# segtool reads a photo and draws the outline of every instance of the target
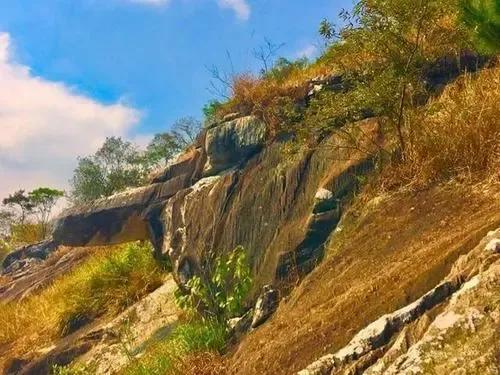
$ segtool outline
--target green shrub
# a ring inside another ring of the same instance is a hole
[[[482,52],[489,54],[494,54],[500,51],[500,0],[461,0],[460,2],[462,14],[462,19],[469,29],[473,36],[475,43]]]
[[[162,284],[164,276],[162,268],[154,261],[150,244],[130,243],[132,244],[97,249],[91,258],[71,272],[54,281],[48,288],[18,303],[0,304],[0,345],[15,341],[21,346],[27,347],[46,344],[58,336],[66,334],[76,329],[100,315],[118,313]]]
[[[179,291],[176,294],[176,302],[182,308],[196,315],[200,313],[203,318],[208,317],[224,323],[230,318],[241,315],[244,311],[245,305],[245,301],[252,285],[251,272],[249,265],[247,261],[245,249],[239,246],[230,253],[216,259],[212,273],[204,281],[200,276],[195,276],[190,279],[187,284],[187,288],[190,290],[190,294],[184,294]]]
[[[206,320],[204,321],[197,320],[181,324],[175,328],[171,335],[163,341],[158,343],[153,349],[131,365],[123,372],[128,375],[143,375],[156,374],[160,375],[175,374],[183,374],[182,370],[185,366],[184,360],[190,353],[209,352],[215,352],[220,353],[225,349],[227,338],[227,333],[226,326],[213,320]]]

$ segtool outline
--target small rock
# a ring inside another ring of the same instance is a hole
[[[235,113],[230,113],[225,115],[222,120],[222,122],[225,122],[234,120],[242,116],[241,115],[239,112],[233,112]]]
[[[263,293],[258,299],[256,303],[251,326],[252,328],[256,328],[267,320],[276,310],[278,306],[279,300],[279,296],[278,291],[267,285],[263,287]]]
[[[331,191],[324,188],[319,188],[315,196],[315,199],[318,200],[322,201],[325,200],[329,200],[333,198],[333,194]]]
[[[228,324],[231,334],[234,337],[238,340],[242,335],[250,329],[252,321],[253,313],[253,309],[251,309],[240,317],[229,319]]]
[[[488,251],[495,253],[500,253],[500,239],[496,238],[494,239],[493,239],[486,245],[485,250]]]

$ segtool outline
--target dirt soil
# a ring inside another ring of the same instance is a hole
[[[432,288],[447,275],[454,261],[461,255],[471,250],[487,232],[500,226],[500,185],[460,186],[450,184],[415,193],[399,193],[389,197],[377,197],[364,207],[361,214],[350,214],[341,225],[342,229],[333,236],[325,260],[284,300],[271,320],[256,330],[248,334],[228,356],[227,365],[231,374],[246,375],[255,374],[292,375],[325,354],[334,352],[344,346],[362,328],[382,315],[400,308],[416,299]]]

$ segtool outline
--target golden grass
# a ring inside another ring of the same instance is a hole
[[[403,160],[385,169],[379,179],[372,184],[376,190],[390,190],[402,186],[412,189],[421,189],[436,183],[452,180],[467,183],[472,183],[481,181],[500,182],[500,105],[500,67],[496,66],[473,74],[465,74],[447,87],[441,95],[433,99],[424,107],[415,109],[406,117],[409,141]]]
[[[152,256],[150,246],[132,244],[103,248],[102,252],[97,254],[70,273],[59,278],[49,287],[39,294],[32,296],[21,302],[0,304],[0,344],[13,344],[16,353],[23,353],[31,347],[48,344],[56,338],[64,335],[103,314],[116,314],[162,284],[163,274]]]

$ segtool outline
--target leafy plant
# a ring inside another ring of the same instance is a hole
[[[47,234],[47,229],[51,213],[58,200],[64,196],[64,192],[60,190],[45,187],[41,187],[34,190],[29,193],[29,198],[33,205],[34,209],[38,216],[38,223],[40,224],[42,232],[42,237],[45,237]]]
[[[485,53],[492,54],[500,52],[500,0],[460,0],[462,19],[470,30],[479,49]]]
[[[128,375],[145,375],[156,374],[160,375],[181,374],[185,374],[190,365],[185,359],[191,354],[211,352],[220,353],[225,349],[227,338],[227,333],[226,326],[213,320],[194,320],[192,321],[183,323],[177,326],[169,337],[159,343],[139,359],[131,364],[125,369],[124,373]]]
[[[161,285],[164,277],[163,269],[157,264],[152,255],[151,246],[138,243],[132,243],[125,245],[95,249],[92,257],[69,273],[55,280],[53,284],[35,295],[29,297],[18,303],[0,304],[0,345],[8,342],[19,341],[19,347],[29,347],[49,342],[55,338],[77,329],[98,316],[105,314],[115,314],[121,311]]]
[[[194,276],[187,282],[188,294],[184,294],[179,291],[176,294],[176,302],[182,308],[194,314],[201,313],[201,317],[206,317],[217,320],[224,323],[230,318],[240,315],[244,312],[245,300],[248,295],[252,284],[251,271],[246,258],[246,253],[243,247],[239,246],[228,254],[216,259],[212,272],[205,280],[198,276]]]

